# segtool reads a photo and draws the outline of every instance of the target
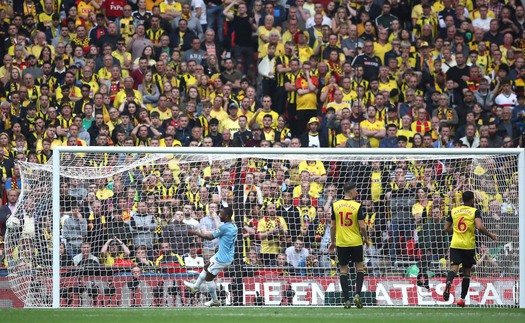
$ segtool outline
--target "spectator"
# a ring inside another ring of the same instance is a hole
[[[203,257],[199,256],[197,252],[199,250],[198,249],[197,245],[193,244],[189,247],[189,252],[184,255],[183,259],[184,263],[187,268],[200,268],[204,267],[204,262],[205,264]]]
[[[370,143],[368,139],[361,135],[361,126],[359,123],[355,123],[352,128],[352,135],[347,141],[345,145],[346,148],[370,148]]]
[[[132,52],[132,59],[133,61],[138,58],[142,54],[145,47],[149,46],[153,47],[153,43],[145,36],[146,29],[145,25],[139,24],[135,30],[136,32],[130,40],[127,45],[127,50]],[[172,44],[175,45],[175,43]]]
[[[413,191],[406,179],[406,171],[402,169],[398,174],[397,168],[394,180],[395,187],[385,194],[386,199],[390,201],[390,210],[391,214],[390,229],[392,236],[392,241],[389,248],[390,250],[390,258],[393,265],[399,257],[403,255],[403,249],[400,244],[402,239],[405,241],[412,238],[414,227],[414,221],[411,210],[415,202],[414,192]]]
[[[123,241],[125,245],[129,245],[131,243],[132,239],[131,229],[129,225],[129,222],[131,218],[132,212],[131,210],[122,209],[120,210],[114,210],[113,214],[107,221],[107,236],[111,238],[112,237],[118,238],[119,240]],[[125,203],[125,199],[119,199],[119,202]]]
[[[201,219],[199,225],[199,230],[203,233],[212,233],[216,231],[221,224],[221,223],[218,217],[218,205],[215,203],[209,203],[208,208],[206,216]],[[207,262],[214,255],[216,250],[218,246],[218,238],[213,240],[207,240],[203,241],[202,250],[202,255],[205,262]]]
[[[179,267],[184,267],[185,265],[183,258],[179,255],[171,250],[170,243],[166,242],[160,242],[160,249],[159,256],[155,260],[155,266],[160,267],[163,273],[175,273],[180,271],[182,269]]]
[[[171,250],[180,255],[187,253],[189,250],[191,239],[187,234],[187,230],[192,227],[183,222],[184,217],[184,213],[181,211],[176,211],[174,215],[173,221],[166,226],[162,234],[163,240],[169,242],[171,246]]]
[[[64,221],[62,230],[62,234],[66,242],[66,249],[68,254],[72,257],[80,253],[83,242],[87,239],[87,235],[88,231],[86,218],[83,216],[77,203],[76,202],[71,204],[71,215]]]
[[[72,267],[73,265],[73,260],[70,254],[67,253],[66,246],[62,241],[60,244],[60,252],[59,250],[60,256],[60,267],[64,269],[67,269],[67,267]],[[0,242],[0,252],[3,252],[3,240],[1,244]],[[2,266],[4,262],[0,262],[0,266]],[[3,253],[1,256],[0,254],[0,258],[4,257]],[[4,261],[6,262],[5,258]]]
[[[423,211],[423,217],[429,217],[429,221],[423,224],[420,233],[420,239],[419,243],[422,254],[419,266],[419,273],[417,277],[417,285],[429,289],[429,277],[428,272],[434,267],[433,263],[436,263],[447,257],[448,235],[442,231],[444,222],[440,208],[434,206],[430,208],[430,217],[426,208]]]
[[[107,240],[105,244],[102,247],[100,251],[101,256],[100,258],[105,266],[113,266],[117,265],[130,255],[130,251],[128,247],[118,238],[114,237]]]
[[[259,259],[259,255],[256,249],[254,248],[250,248],[248,255],[246,259],[245,263],[251,267],[255,267],[264,266],[264,264],[260,258]]]
[[[131,216],[130,225],[133,236],[133,246],[145,246],[150,252],[153,248],[154,242],[153,240],[154,236],[154,231],[157,227],[157,223],[155,218],[153,214],[148,214],[147,206],[145,201],[139,201],[137,209],[137,213]]]
[[[191,39],[191,47],[189,50],[185,51],[183,57],[182,55],[181,61],[186,62],[190,60],[194,60],[197,64],[202,64],[207,54],[204,50],[201,49],[201,45],[200,41],[198,37]]]
[[[389,124],[386,129],[386,137],[382,138],[379,144],[379,148],[396,148],[398,147],[397,128],[395,124]]]
[[[476,134],[476,129],[474,125],[475,124],[468,124],[465,131],[466,135],[464,137],[460,138],[460,141],[469,148],[477,148],[479,145],[479,138]]]
[[[360,123],[361,129],[361,133],[365,136],[369,138],[370,142],[370,147],[374,148],[378,148],[380,141],[386,134],[386,130],[382,121],[377,115],[377,109],[372,105],[367,108],[367,114],[368,118]]]
[[[149,272],[154,272],[154,263],[147,254],[147,248],[144,246],[135,246],[135,248],[134,252],[135,258],[131,259],[131,262],[143,269],[140,271]]]
[[[266,265],[271,265],[275,264],[277,256],[281,251],[280,243],[285,238],[288,233],[288,226],[283,217],[277,215],[275,204],[270,204],[266,206],[267,216],[262,218],[258,223],[257,232],[261,241],[261,246],[260,253]]]
[[[314,147],[312,148],[328,147],[328,143],[327,139],[322,132],[319,131],[319,121],[317,117],[312,117],[308,122],[307,127],[308,125],[308,131],[302,134],[300,140],[301,138],[301,146],[304,147]]]
[[[81,246],[81,252],[75,256],[73,258],[73,262],[75,266],[92,266],[99,265],[99,259],[91,253],[91,244],[88,242],[83,242]]]
[[[293,246],[288,247],[285,251],[287,258],[287,263],[294,268],[299,269],[298,267],[306,267],[306,259],[310,254],[308,249],[304,248],[304,241],[300,239],[296,239]]]

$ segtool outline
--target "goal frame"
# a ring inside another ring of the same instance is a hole
[[[521,148],[512,148],[508,149],[498,148],[472,149],[463,148],[447,149],[437,149],[433,148],[423,149],[370,148],[360,148],[356,149],[346,148],[255,148],[251,151],[244,148],[190,147],[117,147],[82,146],[57,146],[53,148],[52,163],[52,190],[53,232],[60,232],[60,158],[62,153],[116,153],[185,154],[211,155],[215,154],[226,155],[252,154],[277,155],[290,154],[307,156],[308,155],[345,155],[366,156],[407,155],[420,156],[424,155],[445,156],[455,155],[459,156],[472,155],[492,155],[504,154],[517,156],[518,168],[518,191],[519,201],[525,203],[525,150]],[[525,207],[521,206],[519,212],[519,308],[525,308],[525,288],[521,288],[525,283],[525,225]],[[59,252],[60,234],[53,234],[52,293],[52,308],[60,308],[60,256]]]

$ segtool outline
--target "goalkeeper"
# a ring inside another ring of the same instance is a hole
[[[475,233],[475,229],[495,241],[498,237],[486,229],[482,222],[481,211],[474,207],[474,193],[471,191],[466,191],[462,193],[463,205],[452,209],[446,222],[444,230],[449,233],[453,233],[452,240],[450,246],[450,269],[447,275],[446,286],[443,296],[444,301],[449,301],[451,285],[457,273],[461,263],[463,267],[463,277],[461,289],[461,297],[457,304],[462,307],[466,306],[464,299],[468,292],[472,267],[476,263],[475,256],[475,245],[476,238]]]
[[[214,240],[215,238],[219,238],[219,248],[217,253],[210,258],[209,262],[205,265],[203,270],[199,275],[197,280],[194,285],[185,281],[184,285],[190,289],[194,294],[205,280],[212,300],[206,305],[213,306],[220,306],[220,302],[217,297],[216,286],[213,280],[220,272],[230,266],[233,261],[235,245],[237,238],[237,226],[232,222],[233,210],[229,207],[224,207],[220,212],[220,220],[224,223],[218,227],[218,230],[212,233],[204,233],[190,228],[187,232],[191,235],[196,235],[207,240]]]

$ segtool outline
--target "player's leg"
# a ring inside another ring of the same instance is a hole
[[[337,253],[339,264],[340,281],[343,297],[344,307],[348,309],[351,305],[351,302],[349,298],[349,286],[348,282],[349,276],[349,269],[348,265],[350,260],[348,249],[349,248],[337,247]]]
[[[216,289],[216,285],[214,281],[213,280],[217,276],[209,272],[208,271],[205,279],[206,281],[206,285],[208,289],[209,294],[212,300],[210,306],[219,306],[220,304],[218,300]]]
[[[447,274],[445,292],[444,290],[443,297],[444,301],[448,301],[450,296],[450,291],[453,281],[456,276],[459,269],[459,265],[463,263],[463,251],[459,249],[450,248],[450,268]]]
[[[464,250],[463,273],[462,286],[461,293],[461,297],[457,304],[462,307],[466,307],[465,300],[466,296],[467,296],[470,284],[470,279],[472,270],[472,266],[476,263],[475,256],[475,250]]]
[[[360,295],[364,281],[365,270],[364,267],[364,262],[359,262],[355,264],[356,272],[356,282],[355,293],[356,295]]]
[[[199,289],[202,284],[205,280],[207,276],[208,272],[208,269],[210,265],[210,261],[206,263],[203,269],[200,273],[195,283],[193,284],[187,281],[183,282],[185,286],[189,288],[191,293],[196,293]]]
[[[445,292],[444,290],[443,297],[444,301],[448,301],[450,296],[450,291],[453,281],[457,274],[459,266],[457,265],[451,265],[449,270],[447,274]]]
[[[349,299],[349,269],[348,265],[340,265],[340,282],[344,301],[345,301]]]
[[[207,270],[207,274],[205,278],[209,294],[211,298],[211,302],[205,305],[212,306],[220,306],[221,304],[217,296],[216,285],[214,281],[215,278],[219,273],[230,265],[230,263],[223,263],[217,262],[217,261],[214,255],[210,260],[210,264]]]
[[[464,266],[463,270],[462,287],[461,292],[461,296],[460,301],[459,299],[457,303],[459,307],[464,307],[466,306],[465,301],[466,296],[467,296],[470,284],[470,280],[471,272],[472,268],[465,268]]]
[[[358,309],[363,307],[361,297],[361,293],[364,280],[365,271],[364,264],[364,257],[363,246],[357,247],[352,247],[352,260],[355,264],[356,274],[355,290],[354,303]]]
[[[420,270],[417,277],[417,286],[422,287],[429,289],[429,279],[428,272],[430,269],[431,255],[429,254],[423,254],[419,263],[418,266]]]

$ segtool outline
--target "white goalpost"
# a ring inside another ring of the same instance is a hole
[[[7,224],[6,251],[10,284],[15,295],[28,307],[97,307],[202,306],[209,297],[204,289],[192,295],[182,282],[194,280],[217,246],[186,235],[188,227],[211,231],[206,216],[217,207],[232,206],[239,231],[234,264],[216,279],[222,305],[246,306],[276,305],[313,306],[342,306],[336,256],[327,253],[331,202],[342,197],[342,186],[347,181],[355,181],[372,243],[365,251],[366,274],[363,292],[365,306],[455,306],[461,287],[461,279],[456,278],[450,301],[442,301],[448,262],[449,236],[442,231],[448,211],[461,204],[461,192],[471,190],[476,195],[476,207],[482,211],[485,226],[498,234],[498,241],[492,242],[477,234],[475,267],[466,301],[469,306],[525,308],[525,247],[525,208],[520,207],[525,198],[525,155],[522,149],[352,149],[124,147],[88,147],[56,146],[49,164],[20,163],[22,180],[21,193],[14,213]],[[276,228],[277,234],[264,234]]]

